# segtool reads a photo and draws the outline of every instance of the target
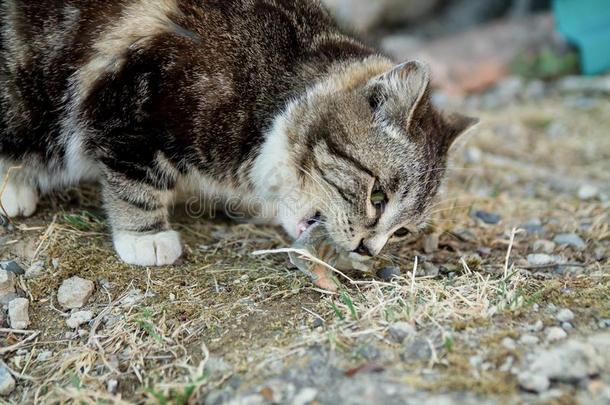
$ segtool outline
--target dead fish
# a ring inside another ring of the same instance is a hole
[[[319,224],[314,224],[307,229],[292,246],[295,249],[306,251],[314,257],[334,268],[341,271],[345,271],[356,270],[368,273],[372,271],[370,259],[352,252],[347,252],[338,248],[326,237],[324,228]],[[315,285],[322,289],[332,292],[336,292],[340,284],[334,273],[328,267],[310,260],[295,252],[288,254],[291,261],[298,269],[309,277]]]

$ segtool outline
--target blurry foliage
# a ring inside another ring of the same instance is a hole
[[[567,51],[559,51],[547,48],[540,51],[540,52],[522,55],[515,60],[511,66],[511,71],[515,74],[526,78],[533,79],[551,80],[563,76],[571,74],[575,74],[579,72],[579,57],[576,51],[571,50]]]

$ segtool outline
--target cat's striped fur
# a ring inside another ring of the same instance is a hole
[[[396,228],[420,221],[436,192],[442,178],[449,144],[473,122],[460,116],[445,117],[429,105],[427,68],[416,61],[395,67],[390,60],[342,32],[316,0],[0,0],[0,176],[15,166],[0,201],[9,216],[32,215],[39,193],[89,180],[100,180],[117,251],[126,262],[143,265],[172,264],[181,254],[179,235],[170,229],[167,209],[180,185],[187,183],[204,192],[219,190],[225,194],[272,205],[275,218],[295,237],[299,222],[321,212],[330,236],[346,250],[365,246],[368,252],[378,253]],[[370,191],[376,181],[389,197],[381,215],[370,208]]]

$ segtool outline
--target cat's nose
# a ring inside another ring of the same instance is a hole
[[[358,247],[353,251],[363,256],[373,257],[373,255],[371,252],[371,251],[363,239],[360,243]]]

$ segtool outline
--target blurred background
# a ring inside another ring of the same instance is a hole
[[[486,91],[512,76],[512,86],[516,87],[514,78],[518,77],[533,83],[531,91],[540,93],[544,85],[538,81],[546,82],[581,73],[598,74],[610,69],[610,14],[606,0],[368,0],[323,0],[343,25],[379,47],[398,60],[421,59],[431,64],[435,83],[449,97]],[[569,85],[598,87],[599,83],[589,80]]]

